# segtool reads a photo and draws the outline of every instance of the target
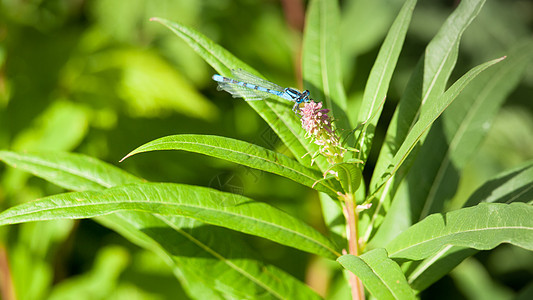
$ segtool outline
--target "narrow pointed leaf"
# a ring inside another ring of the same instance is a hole
[[[455,183],[459,180],[457,174],[476,152],[494,117],[506,98],[518,84],[529,62],[533,60],[533,41],[512,50],[505,60],[477,77],[459,96],[457,100],[446,110],[441,120],[442,126],[437,126],[431,130],[422,147],[413,166],[413,176],[406,177],[409,182],[424,182],[415,193],[411,193],[409,196],[415,222],[422,219],[430,213],[441,211],[445,201],[450,199],[453,195],[449,192],[458,189]],[[429,162],[428,155],[432,155]]]
[[[486,0],[475,0],[473,1],[462,1],[455,10],[447,19],[437,34],[428,45],[424,55],[417,65],[396,110],[388,130],[385,143],[390,146],[382,147],[371,183],[372,187],[381,179],[397,150],[419,117],[421,108],[428,101],[437,101],[443,91],[457,59],[457,51],[462,34],[475,18],[484,4]]]
[[[281,299],[293,299],[301,295],[309,299],[319,298],[314,292],[295,278],[286,274],[275,267],[261,262],[259,257],[244,243],[236,233],[230,230],[204,224],[192,219],[180,219],[176,217],[158,216],[142,212],[121,212],[100,217],[96,221],[118,232],[137,245],[154,251],[167,260],[184,287],[189,294],[208,299],[224,299],[219,293],[236,298],[242,298],[243,294],[253,297],[257,295]],[[83,155],[59,152],[39,153],[32,154],[3,151],[1,155],[5,162],[61,186],[75,190],[91,188],[97,190],[123,183],[139,183],[140,179],[113,166]],[[235,249],[226,245],[237,245]],[[175,237],[169,240],[169,236]]]
[[[400,12],[391,27],[381,47],[368,79],[365,90],[358,119],[360,123],[365,123],[360,141],[357,147],[360,151],[357,155],[359,160],[366,161],[372,143],[373,135],[383,107],[380,103],[385,99],[393,72],[400,54],[411,19],[413,11],[417,1],[415,0],[410,0],[405,2]]]
[[[16,168],[24,170],[67,189],[79,191],[90,190],[101,190],[109,187],[131,183],[140,183],[144,181],[116,167],[93,158],[80,154],[61,152],[56,151],[52,152],[22,152],[0,151],[0,160]]]
[[[478,250],[462,247],[448,246],[441,251],[421,261],[412,262],[412,270],[409,270],[406,274],[408,278],[408,282],[413,289],[419,292],[424,290],[448,274],[458,265],[467,258],[476,254]]]
[[[308,142],[304,137],[305,133],[301,126],[300,121],[296,115],[291,110],[292,103],[286,101],[270,99],[260,101],[249,101],[247,102],[269,125],[292,152],[298,161],[306,165],[311,165],[311,159],[308,153],[314,153],[318,150],[318,146]],[[242,69],[251,73],[260,76],[257,72],[235,57],[225,49],[215,43],[200,33],[184,25],[159,18],[151,19],[160,23],[172,30],[175,34],[181,38],[221,75],[231,77],[231,69]],[[322,157],[318,157],[315,162],[323,171],[327,165],[326,160]]]
[[[474,68],[464,75],[447,90],[439,99],[439,101],[430,103],[432,104],[427,109],[428,113],[422,115],[407,136],[394,157],[386,175],[384,180],[374,188],[373,197],[382,186],[393,176],[422,137],[426,133],[433,123],[455,99],[466,86],[471,81],[484,70],[506,58],[502,57],[488,62]]]
[[[399,265],[388,257],[386,251],[382,248],[378,248],[365,253],[359,257],[352,255],[343,255],[337,259],[342,266],[356,275],[363,283],[363,284],[376,299],[416,299],[415,294],[408,284],[406,279]]]
[[[142,145],[127,155],[125,158],[129,157],[138,153],[160,150],[184,150],[203,154],[223,159],[257,169],[283,176],[297,182],[334,196],[336,195],[336,189],[329,183],[324,181],[314,184],[323,176],[320,172],[308,168],[288,157],[284,155],[253,144],[238,140],[218,136],[200,135],[175,135],[161,138]]]
[[[326,238],[312,228],[295,218],[275,208],[239,195],[221,192],[206,188],[176,184],[148,183],[147,184],[129,185],[108,189],[103,192],[67,193],[48,197],[35,202],[23,204],[7,210],[0,214],[0,225],[32,221],[68,218],[87,218],[104,215],[125,210],[132,210],[143,211],[156,214],[189,217],[203,222],[236,230],[266,238],[288,246],[331,258],[338,256],[335,246]]]
[[[280,299],[295,299],[301,297],[308,299],[321,299],[318,295],[305,285],[274,266],[260,261],[259,257],[241,239],[237,233],[227,229],[201,223],[195,220],[169,216],[155,215],[138,212],[123,212],[105,217],[104,224],[120,233],[124,236],[145,248],[155,248],[170,260],[170,264],[177,268],[176,272],[183,283],[188,287],[191,294],[198,298],[205,294],[206,299],[211,299],[212,295],[206,294],[205,287],[214,288],[226,298],[249,299],[265,298]]]
[[[474,192],[465,205],[467,207],[475,205],[482,202],[495,203],[501,203],[524,202],[531,204],[533,203],[533,163],[531,161],[523,165],[510,171],[500,174],[483,185]]]
[[[433,214],[406,230],[389,243],[386,248],[391,258],[403,258],[413,260],[424,259],[436,253],[449,245],[466,247],[481,250],[489,250],[503,243],[509,243],[533,251],[533,206],[523,203],[502,204],[498,203],[483,203],[473,207],[461,209],[444,214]]]
[[[345,113],[347,106],[346,101],[346,97],[343,85],[340,55],[339,27],[340,13],[337,1],[319,0],[314,0],[309,3],[306,19],[306,26],[304,32],[302,60],[302,70],[305,88],[310,90],[313,99],[324,102],[325,106],[331,110],[331,116],[336,119],[340,128],[349,129],[350,127]]]
[[[402,174],[406,174],[410,164],[404,166],[405,171],[391,177],[389,168],[398,150],[417,121],[422,114],[431,113],[436,103],[441,101],[440,97],[445,89],[448,80],[457,60],[459,43],[463,33],[476,17],[484,4],[486,0],[475,0],[471,1],[461,1],[453,13],[449,16],[436,35],[428,45],[424,54],[417,65],[412,75],[391,121],[383,144],[388,146],[382,147],[370,183],[370,192],[379,197],[371,208],[362,214],[362,226],[367,228],[363,236],[364,240],[369,240],[382,220],[383,208],[388,208],[399,185],[403,178]],[[382,192],[373,190],[378,186],[383,188]],[[384,186],[382,183],[384,178],[388,178]],[[383,244],[374,246],[380,248]]]
[[[485,71],[473,80],[435,123],[420,149],[408,174],[400,185],[395,195],[388,213],[373,241],[373,246],[383,246],[402,231],[431,213],[440,211],[446,200],[449,200],[457,189],[457,183],[463,167],[476,152],[480,143],[489,129],[495,115],[505,100],[519,82],[523,73],[533,58],[533,42],[529,40],[514,47],[504,61]],[[397,219],[404,219],[405,215],[401,208],[409,205],[410,217],[406,222],[399,223]],[[417,189],[409,189],[412,185],[417,185]],[[511,192],[508,185],[506,191]]]

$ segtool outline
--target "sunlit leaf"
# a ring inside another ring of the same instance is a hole
[[[205,135],[175,135],[161,138],[150,142],[139,147],[128,154],[125,158],[144,152],[162,150],[184,150],[203,154],[223,159],[244,165],[253,168],[277,174],[318,190],[329,194],[335,196],[336,192],[332,184],[324,181],[316,182],[323,176],[318,171],[307,168],[296,161],[284,155],[250,143],[225,137]]]
[[[375,241],[383,245],[412,224],[424,218],[427,214],[440,211],[447,200],[454,196],[462,169],[469,160],[478,150],[481,142],[493,121],[495,115],[509,94],[519,82],[524,70],[533,57],[533,42],[518,44],[514,49],[509,50],[509,55],[505,60],[482,73],[469,84],[446,110],[433,126],[418,153],[409,173],[396,192],[390,211],[378,232]],[[410,213],[406,214],[402,208],[408,206]],[[404,219],[409,216],[405,222],[398,222],[398,219]],[[414,184],[418,189],[408,188]]]
[[[341,183],[342,187],[346,193],[352,194],[355,193],[361,184],[362,178],[362,173],[358,167],[358,163],[342,162],[344,163],[338,163],[334,165],[329,170],[334,173]]]
[[[373,189],[372,195],[375,195],[379,189],[383,187],[389,178],[393,176],[422,137],[429,129],[433,123],[442,113],[455,99],[459,94],[476,76],[489,67],[503,60],[506,57],[502,57],[488,62],[474,68],[464,75],[451,86],[438,100],[440,101],[428,103],[427,113],[421,115],[420,119],[416,122],[400,147],[400,148],[393,158],[391,165],[386,173],[385,179]]]
[[[331,258],[335,258],[338,254],[334,245],[318,232],[304,223],[285,213],[266,204],[239,195],[220,192],[207,188],[174,184],[152,183],[122,186],[108,189],[102,192],[85,192],[61,194],[47,197],[35,202],[23,204],[5,211],[0,215],[0,225],[32,221],[69,218],[87,218],[104,215],[125,210],[143,211],[155,214],[187,217],[211,224],[221,226],[270,239],[277,242],[306,251]]]
[[[137,244],[162,254],[167,257],[177,276],[190,294],[196,297],[205,299],[250,298],[264,297],[278,299],[292,299],[302,297],[309,299],[319,299],[318,295],[305,285],[291,276],[270,264],[263,262],[235,232],[227,229],[205,224],[192,219],[148,214],[139,212],[123,212],[98,219],[107,226],[115,230]]]
[[[457,191],[457,183],[460,171],[463,167],[477,151],[481,142],[488,130],[489,126],[500,107],[519,82],[525,69],[533,58],[533,42],[529,41],[510,51],[506,59],[480,75],[472,81],[445,112],[439,126],[435,126],[429,133],[409,174],[403,184],[418,182],[418,187],[417,191],[409,193],[410,208],[413,213],[412,218],[414,222],[423,218],[431,213],[441,211],[446,201],[453,196],[452,191]]]
[[[446,20],[437,34],[428,45],[423,56],[419,61],[411,77],[390,123],[377,162],[375,166],[370,184],[370,192],[379,197],[371,209],[365,212],[362,217],[363,222],[368,223],[364,236],[364,240],[369,240],[377,227],[382,221],[383,209],[388,209],[398,186],[409,168],[410,163],[403,166],[405,170],[394,176],[390,176],[390,167],[394,164],[395,156],[417,122],[424,115],[433,114],[436,106],[443,101],[440,97],[444,91],[449,77],[456,63],[458,52],[459,42],[463,33],[479,13],[485,1],[478,0],[476,1],[461,1],[455,10]],[[386,238],[379,238],[375,241],[386,241]],[[383,187],[382,191],[376,190],[376,187]],[[388,234],[389,230],[383,230],[383,234]],[[384,246],[381,242],[377,247]]]
[[[389,243],[386,248],[391,258],[402,258],[414,260],[424,259],[436,253],[449,245],[467,247],[480,250],[489,250],[502,243],[509,243],[533,251],[533,206],[523,203],[502,204],[498,203],[483,203],[473,207],[461,209],[444,214],[433,214],[406,230]]]
[[[387,94],[390,81],[403,45],[406,33],[409,26],[413,11],[417,1],[415,0],[406,1],[396,19],[390,29],[377,57],[367,82],[360,111],[358,117],[358,122],[363,123],[364,121],[364,126],[356,148],[360,150],[356,155],[359,160],[366,161],[371,147],[375,129],[383,106],[379,104],[384,101]]]
[[[512,170],[499,175],[487,182],[474,192],[465,205],[466,207],[475,205],[481,202],[498,203],[525,202],[530,204],[533,203],[533,162],[529,162],[521,166]]]
[[[167,259],[183,285],[191,295],[204,296],[210,299],[224,298],[211,288],[236,297],[242,297],[243,293],[250,295],[266,293],[276,298],[292,298],[300,294],[312,299],[317,297],[315,293],[293,277],[286,274],[275,267],[262,262],[234,232],[189,219],[166,216],[157,216],[146,213],[121,211],[117,213],[97,218],[100,223],[117,231],[136,244],[156,252],[162,257]],[[75,190],[92,189],[97,190],[123,183],[137,183],[141,180],[113,166],[83,155],[67,153],[55,153],[33,154],[2,151],[0,156],[8,163],[64,187]],[[184,252],[176,253],[176,248]],[[250,257],[245,262],[242,257]],[[236,249],[230,245],[239,245]],[[226,276],[217,276],[220,272]],[[160,228],[163,232],[153,229]],[[168,236],[175,236],[171,240]]]
[[[139,183],[144,181],[116,167],[98,160],[94,158],[79,154],[60,152],[22,152],[0,151],[0,160],[14,167],[31,173],[35,175],[67,189],[78,191],[93,190],[102,190],[109,187],[130,183]]]
[[[285,144],[292,152],[297,160],[306,165],[311,165],[311,157],[305,154],[314,153],[318,150],[318,146],[310,142],[303,137],[305,133],[301,126],[300,121],[290,108],[292,104],[286,101],[270,99],[260,101],[249,101],[247,102],[271,127]],[[231,54],[226,50],[198,32],[184,25],[159,18],[154,18],[151,20],[159,22],[166,26],[181,38],[221,75],[231,77],[231,69],[242,69],[255,75],[259,75],[257,72]],[[327,163],[323,157],[318,157],[316,163],[321,169],[325,169]]]
[[[416,299],[413,291],[407,283],[406,279],[397,263],[387,257],[387,253],[384,249],[380,248],[369,251],[360,256],[348,255],[343,255],[337,259],[344,267],[356,275],[363,283],[363,284],[376,299]]]
[[[420,115],[422,107],[428,102],[439,102],[439,96],[443,91],[457,59],[457,50],[462,34],[475,18],[484,4],[485,0],[462,1],[442,26],[437,34],[428,45],[424,54],[412,75],[389,127],[385,142],[388,146],[382,148],[374,173],[371,186],[381,179],[393,157]],[[429,108],[423,110],[431,113],[432,109]]]

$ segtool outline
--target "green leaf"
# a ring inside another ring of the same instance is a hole
[[[269,125],[292,152],[298,161],[305,165],[311,165],[311,157],[307,153],[314,153],[318,150],[318,146],[310,142],[304,137],[305,133],[301,126],[300,121],[290,108],[291,104],[286,101],[267,99],[262,101],[249,101],[247,102]],[[159,22],[167,27],[180,37],[208,63],[222,75],[231,77],[231,69],[242,69],[260,77],[258,73],[235,57],[226,50],[203,35],[186,26],[160,18],[154,18],[151,20]],[[324,157],[318,157],[315,161],[317,165],[324,171],[327,167],[327,163]]]
[[[416,67],[396,110],[388,130],[385,143],[390,146],[382,148],[372,179],[371,186],[381,179],[392,159],[409,132],[417,121],[421,109],[428,101],[437,102],[440,95],[443,91],[457,59],[457,50],[461,36],[480,11],[485,1],[462,1],[442,26],[437,34],[428,45],[423,56]],[[425,109],[426,112],[432,109]]]
[[[64,188],[77,191],[94,190],[102,190],[109,187],[131,183],[140,183],[144,181],[116,167],[93,158],[80,154],[61,152],[56,151],[52,152],[22,152],[0,151],[0,159],[15,168],[24,170]]]
[[[404,42],[407,30],[409,26],[414,8],[416,4],[416,0],[406,1],[396,19],[392,25],[381,47],[367,82],[358,119],[360,123],[365,123],[357,147],[361,151],[356,155],[359,160],[366,161],[371,147],[375,129],[383,106],[379,104],[385,99],[389,84]]]
[[[533,57],[533,42],[529,41],[520,44],[509,52],[509,56],[505,60],[484,72],[474,79],[446,110],[443,115],[433,126],[418,153],[409,173],[398,189],[393,200],[388,214],[377,233],[375,239],[372,243],[378,242],[377,246],[384,245],[399,233],[430,213],[440,211],[444,203],[454,195],[462,168],[478,149],[479,145],[489,128],[495,115],[504,101],[518,83],[526,67]],[[409,207],[409,219],[401,224],[398,220],[407,217],[402,207]],[[414,184],[416,189],[408,188]]]
[[[424,259],[440,251],[445,247],[449,245],[467,247],[480,250],[489,250],[502,243],[509,243],[533,251],[533,206],[522,203],[503,204],[497,203],[483,203],[473,207],[465,208],[444,214],[433,214],[406,230],[389,243],[386,248],[391,258],[403,258],[413,260]]]
[[[394,157],[390,166],[385,174],[387,174],[382,182],[375,187],[371,197],[376,195],[377,193],[396,172],[416,145],[418,142],[444,110],[452,103],[459,94],[467,85],[471,81],[484,70],[506,58],[502,57],[488,62],[474,68],[464,75],[451,86],[439,99],[439,101],[428,103],[427,113],[421,115],[420,119],[415,124],[407,136]]]
[[[362,180],[362,175],[361,171],[358,167],[358,162],[344,162],[342,163],[338,163],[332,166],[329,171],[335,172],[335,175],[339,180],[343,189],[347,193],[352,194],[356,192],[360,185]]]
[[[309,90],[313,98],[323,102],[327,107],[331,109],[331,116],[340,122],[339,126],[348,130],[349,126],[345,113],[347,105],[343,84],[340,58],[339,27],[340,14],[337,1],[321,0],[312,0],[309,5],[306,17],[306,26],[304,32],[302,56],[302,71],[305,88]]]
[[[275,208],[239,195],[221,192],[207,188],[175,184],[153,183],[122,186],[108,189],[102,192],[92,192],[70,193],[51,196],[32,203],[26,203],[7,210],[0,214],[0,225],[11,224],[38,220],[87,218],[104,215],[124,210],[135,210],[164,215],[189,217],[207,223],[224,227],[270,239],[282,244],[330,258],[334,258],[339,255],[334,246],[328,239],[309,226],[295,218]]]
[[[406,279],[401,270],[398,264],[389,258],[386,251],[382,248],[378,248],[365,253],[359,257],[352,255],[343,255],[337,259],[342,266],[352,272],[362,281],[364,285],[376,299],[416,299],[414,292],[407,283]]]
[[[307,168],[296,161],[284,155],[253,144],[242,141],[224,137],[207,135],[174,135],[157,139],[141,146],[129,153],[124,159],[136,154],[144,152],[160,150],[184,150],[203,154],[223,159],[257,169],[283,176],[290,179],[307,186],[313,187],[319,191],[325,192],[336,197],[336,189],[329,183],[322,181],[315,184],[322,176],[321,172]]]
[[[443,113],[442,126],[437,126],[431,130],[423,145],[411,170],[415,170],[406,178],[410,182],[419,182],[417,191],[410,193],[409,198],[415,221],[423,219],[427,215],[441,210],[445,201],[450,199],[453,195],[449,191],[457,190],[458,173],[476,152],[487,131],[490,123],[505,100],[519,82],[525,69],[533,58],[533,41],[512,50],[503,62],[488,70],[472,81],[453,104]]]
[[[205,299],[221,299],[234,298],[241,299],[265,297],[279,299],[297,299],[301,297],[308,299],[320,299],[320,297],[304,284],[274,266],[261,261],[236,232],[227,229],[205,224],[192,219],[168,216],[155,215],[139,212],[123,212],[106,216],[104,220],[97,218],[103,223],[142,247],[154,250],[167,258],[169,264],[175,268],[175,273],[192,296]],[[212,289],[218,290],[215,295]]]
[[[406,273],[408,278],[408,282],[413,289],[418,292],[422,291],[449,273],[458,265],[467,258],[477,253],[477,250],[463,247],[448,246],[441,251],[421,261],[411,262],[411,265]]]
[[[475,205],[481,202],[498,203],[524,202],[533,203],[533,162],[530,161],[525,164],[510,171],[505,172],[488,181],[474,192],[465,205],[466,207]]]
[[[250,295],[267,293],[275,298],[291,299],[300,294],[312,299],[317,298],[316,294],[299,281],[271,265],[265,265],[233,231],[205,224],[191,219],[182,219],[183,226],[178,228],[178,218],[165,216],[157,216],[146,213],[125,211],[97,218],[97,221],[115,230],[136,244],[154,251],[167,260],[184,287],[188,290],[189,294],[208,299],[224,299],[213,288],[238,298],[242,296],[244,292]],[[9,163],[59,185],[75,190],[80,190],[89,188],[97,190],[117,184],[139,182],[139,179],[115,167],[89,157],[77,154],[67,153],[31,154],[2,151],[2,158]],[[194,228],[205,228],[209,226],[209,230],[194,230]],[[171,228],[167,223],[174,224]],[[236,245],[235,248],[226,245]],[[226,276],[216,276],[222,273]],[[176,237],[169,239],[169,235]],[[249,258],[243,261],[243,257]]]
[[[419,61],[412,75],[391,121],[383,144],[388,146],[382,147],[370,183],[370,192],[379,198],[378,202],[373,207],[362,214],[363,227],[367,227],[363,240],[369,240],[378,224],[382,222],[383,208],[389,208],[392,199],[391,195],[395,194],[399,184],[403,178],[402,174],[407,174],[408,164],[403,167],[407,170],[390,177],[390,167],[400,147],[421,115],[432,114],[436,104],[442,102],[440,97],[445,88],[449,77],[455,65],[457,57],[459,42],[463,33],[477,15],[484,4],[485,0],[473,1],[461,1],[455,11],[450,15],[427,47],[424,55]],[[378,191],[375,187],[383,187],[383,194]],[[386,186],[381,185],[386,178]]]

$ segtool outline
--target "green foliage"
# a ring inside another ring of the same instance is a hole
[[[132,293],[143,299],[345,299],[365,292],[378,299],[413,299],[418,296],[434,298],[433,289],[446,275],[454,281],[448,299],[459,293],[469,298],[529,297],[533,275],[527,268],[533,261],[533,194],[531,113],[533,46],[526,9],[496,1],[460,1],[456,8],[409,1],[309,1],[308,7],[283,7],[275,2],[253,3],[246,1],[97,1],[81,6],[75,2],[7,2],[0,4],[0,127],[0,203],[2,299],[68,299],[81,295],[87,299],[131,298]],[[216,92],[210,78],[212,71],[231,78],[231,70],[240,68],[263,78],[251,65],[264,71],[272,81],[287,86],[301,78],[298,86],[311,91],[311,97],[329,109],[344,155],[334,164],[319,154],[320,141],[312,143],[299,117],[291,111],[292,103],[274,97],[260,101],[228,101],[228,94]],[[503,272],[501,261],[516,262]],[[523,272],[511,284],[505,277]],[[353,276],[357,276],[366,290],[361,291]],[[116,162],[122,157],[120,168],[104,161]],[[514,108],[503,106],[509,98]]]
[[[317,189],[317,190],[335,195],[335,187],[330,184],[326,184],[322,181],[317,183],[320,178],[321,174],[315,170],[306,167],[296,162],[292,159],[284,155],[256,145],[237,140],[217,136],[199,135],[180,135],[178,136],[169,136],[158,139],[141,146],[127,155],[124,159],[133,155],[144,152],[163,150],[182,150],[199,153],[223,159],[249,167],[276,174],[293,180],[297,182]]]
[[[398,264],[389,258],[388,259],[387,252],[383,249],[374,249],[360,256],[346,255],[338,258],[339,263],[358,276],[373,295],[379,299],[416,299],[413,291],[409,286]]]
[[[300,221],[283,212],[265,204],[235,194],[219,192],[200,187],[173,184],[153,183],[126,185],[108,189],[102,192],[79,192],[62,194],[48,197],[39,200],[39,204],[33,203],[22,204],[16,208],[4,211],[0,220],[0,225],[20,223],[37,220],[48,220],[70,218],[89,218],[113,213],[125,210],[141,211],[162,216],[180,216],[195,219],[205,223],[225,227],[250,234],[272,239],[282,244],[288,245],[323,256],[335,257],[337,253],[331,243],[319,233]]]
[[[474,207],[462,209],[450,212],[445,215],[435,214],[428,217],[405,231],[388,244],[387,249],[391,257],[404,258],[415,260],[423,259],[437,252],[445,245],[461,246],[484,250],[491,249],[501,243],[511,243],[529,250],[533,250],[533,240],[531,240],[531,231],[533,221],[530,217],[532,209],[530,205],[521,203],[503,204],[483,204]],[[466,218],[471,220],[465,223]]]

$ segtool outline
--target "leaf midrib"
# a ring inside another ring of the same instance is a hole
[[[33,157],[24,157],[24,161],[32,163],[39,166],[39,165],[60,171],[63,171],[83,179],[87,179],[88,181],[93,182],[107,188],[113,187],[115,184],[110,184],[104,181],[99,180],[99,178],[95,177],[88,173],[79,172],[78,170],[69,168],[63,165],[55,163],[46,163],[49,161],[44,161],[40,159],[36,159]],[[17,159],[22,160],[21,158],[17,157]]]
[[[293,129],[281,116],[271,105],[268,101],[263,101],[273,114],[277,116],[277,120],[280,120],[288,130],[295,138],[300,144],[302,148],[308,151],[308,153],[312,151],[306,146],[310,143],[305,143],[300,135],[296,134],[296,133]],[[171,26],[166,24],[166,19],[164,25],[168,27],[172,30],[176,30],[176,31],[184,33],[187,37],[194,40],[196,44],[203,49],[208,53],[211,54],[212,58],[216,60],[226,67],[227,69],[231,69],[232,67],[228,65],[226,61],[221,60],[215,53],[204,46],[201,42],[204,42],[201,40],[199,41],[193,38],[190,33],[182,30],[184,29],[175,29]],[[276,131],[279,129],[274,126],[270,126]],[[279,136],[283,139],[283,133]],[[289,147],[290,151],[294,151],[294,150]]]
[[[161,145],[181,143],[182,144],[189,144],[207,147],[214,148],[218,150],[222,150],[235,153],[235,154],[239,154],[247,156],[273,164],[277,166],[285,168],[312,181],[317,181],[317,179],[312,177],[293,168],[262,157],[245,152],[240,151],[232,149],[222,147],[200,142],[176,141],[170,141],[166,142],[153,143],[150,145]],[[321,182],[318,183],[329,189],[334,193],[337,193],[334,189],[327,185]],[[140,149],[139,153],[144,149]]]
[[[130,200],[128,201],[117,202],[113,201],[105,202],[101,201],[97,203],[83,203],[77,204],[69,203],[60,207],[60,209],[64,209],[80,207],[86,207],[93,206],[93,207],[110,205],[115,204],[143,204],[166,205],[172,207],[176,206],[195,209],[204,211],[215,212],[244,219],[247,219],[257,223],[276,228],[289,233],[300,237],[327,250],[338,257],[340,254],[333,249],[312,238],[286,227],[281,226],[277,224],[258,219],[248,216],[222,210],[217,210],[209,207],[186,204],[177,204],[173,202],[155,201]],[[17,217],[50,211],[57,210],[57,207],[48,207],[40,209],[22,213],[7,217],[10,218]],[[129,210],[124,208],[114,210],[99,214],[95,214],[94,216],[101,216],[121,211]],[[204,222],[213,224],[213,223],[201,218],[196,218],[190,217]],[[138,210],[158,214],[158,212],[154,212],[149,210],[142,209]]]
[[[520,226],[509,226],[493,227],[477,229],[473,229],[450,233],[421,241],[391,253],[390,256],[391,258],[399,253],[407,251],[415,247],[441,239],[445,239],[451,236],[474,232],[478,232],[507,229],[532,230],[533,232],[533,228],[529,227]],[[444,245],[457,245],[452,243],[448,243]]]
[[[476,109],[469,109],[466,116],[450,142],[450,145],[440,165],[436,176],[432,184],[422,212],[418,220],[421,220],[427,216],[429,209],[434,201],[438,187],[440,186],[440,182],[444,179],[445,170],[446,170],[450,162],[451,153],[455,150],[468,128],[467,125],[471,122],[474,117],[476,112],[481,108],[481,103],[493,89],[483,89],[482,93],[477,98],[473,106]],[[492,82],[497,82],[504,76],[504,72],[498,72],[493,76],[491,76],[488,82],[485,86],[490,87],[496,86]]]
[[[225,257],[219,253],[215,251],[204,243],[195,238],[180,228],[177,227],[171,222],[162,216],[154,213],[154,217],[155,217],[161,220],[193,243],[218,259],[223,262],[231,268],[235,270],[242,275],[266,290],[273,295],[279,299],[284,299],[281,295],[272,289],[261,281],[256,279],[252,274],[234,264]]]
[[[374,107],[377,101],[377,97],[383,83],[384,75],[386,72],[387,68],[382,68],[382,72],[380,74],[377,86],[375,89],[375,93],[371,96],[372,102],[371,107],[365,119],[363,120],[369,120],[373,113]],[[392,47],[390,47],[391,51],[388,50],[384,65],[388,65],[392,56],[392,51],[397,43],[399,39],[399,37],[397,33],[401,31],[401,26],[395,32],[393,41],[392,42]],[[364,145],[364,141],[366,137],[367,131],[365,130],[361,139],[360,148],[361,150]],[[409,14],[406,14],[400,23],[403,23]],[[361,159],[362,151],[358,153],[358,158]]]

